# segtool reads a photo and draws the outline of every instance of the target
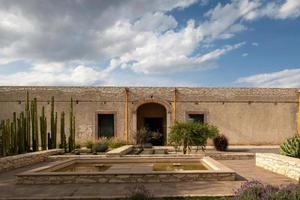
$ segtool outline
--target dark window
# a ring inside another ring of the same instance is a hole
[[[189,115],[189,120],[191,120],[195,122],[199,122],[204,123],[205,119],[204,121],[205,117],[204,119],[204,114],[189,114],[188,117]]]
[[[114,135],[114,114],[98,114],[98,137],[113,137]]]

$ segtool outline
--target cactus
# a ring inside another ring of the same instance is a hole
[[[3,146],[3,156],[11,155],[11,124],[9,119],[8,119],[4,121],[3,131],[4,131],[3,144],[4,148]]]
[[[38,147],[38,140],[39,142],[38,135],[38,127],[37,110],[37,100],[35,97],[34,99],[31,103],[31,114],[32,130],[32,149],[33,151],[37,151],[39,150]]]
[[[60,139],[61,143],[60,144],[60,148],[63,148],[66,153],[66,147],[67,149],[66,142],[65,127],[65,114],[63,111],[61,114],[60,133]]]
[[[52,144],[51,148],[56,148],[57,140],[56,141],[57,129],[57,113],[54,114],[54,96],[52,96],[51,101],[51,142]]]
[[[26,129],[26,122],[24,116],[24,112],[22,112],[21,111],[20,116],[17,120],[17,126],[18,148],[18,153],[22,153],[25,152],[26,148],[25,150],[26,143],[25,139]]]
[[[70,152],[74,150],[75,148],[75,118],[73,110],[73,99],[71,98],[70,106],[70,110],[69,123],[70,121],[69,130],[69,137],[68,141],[69,145],[69,150]]]
[[[51,149],[52,147],[52,142],[50,133],[48,132],[47,136],[48,140],[47,145],[48,143],[48,149]]]
[[[25,112],[24,121],[23,123],[25,124],[24,131],[23,129],[25,136],[25,151],[28,152],[30,151],[30,145],[31,147],[30,139],[31,141],[30,136],[31,128],[30,130],[31,122],[29,106],[29,94],[27,90],[26,94],[25,107]]]
[[[16,112],[13,112],[13,121],[11,123],[11,148],[12,148],[11,150],[13,154],[18,154],[18,147],[17,143],[18,145],[17,138],[17,125]]]
[[[300,158],[300,135],[294,137],[293,138],[287,139],[284,143],[280,145],[280,152],[281,154],[293,157]]]
[[[3,120],[1,120],[0,127],[0,148],[1,146],[0,152],[2,156],[5,156],[5,152],[4,154],[5,150],[5,121]]]
[[[41,140],[41,144],[42,150],[46,150],[47,148],[47,120],[45,114],[45,108],[43,105],[42,110],[42,115],[40,117],[40,128]]]

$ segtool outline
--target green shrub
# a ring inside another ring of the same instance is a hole
[[[108,144],[109,148],[113,148],[111,149],[120,147],[127,144],[126,143],[126,142],[118,138],[111,138],[108,140]]]
[[[108,146],[105,144],[95,143],[94,145],[93,143],[92,150],[94,153],[97,152],[106,152],[108,150]]]
[[[77,143],[76,142],[75,149],[80,149],[81,148],[81,144]]]
[[[140,129],[136,132],[135,137],[137,144],[141,146],[147,142],[148,135],[148,131],[147,129],[143,127],[143,128]]]
[[[225,135],[219,135],[213,139],[214,147],[215,145],[216,150],[221,151],[226,151],[228,147],[228,140]]]
[[[85,143],[85,147],[89,149],[92,149],[92,147],[94,143],[92,140],[87,140]]]
[[[171,128],[169,136],[169,142],[176,148],[179,146],[183,146],[183,153],[186,154],[187,150],[191,151],[191,146],[197,146],[197,150],[200,147],[204,151],[207,143],[207,139],[216,137],[219,131],[218,130],[215,126],[207,124],[208,123],[202,123],[189,121],[187,122],[176,122]]]
[[[126,144],[126,142],[118,138],[112,137],[113,138],[101,137],[94,143],[99,144],[104,144],[108,146],[108,147],[114,149],[112,148],[117,148],[122,146]]]
[[[300,135],[299,135],[292,138],[288,139],[282,144],[281,143],[280,149],[280,153],[284,155],[293,157],[300,158]]]

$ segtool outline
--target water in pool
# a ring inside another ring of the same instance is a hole
[[[70,165],[66,167],[55,170],[54,172],[101,172],[105,171],[111,167],[111,165],[97,164],[92,164],[88,163],[84,164],[75,163],[75,164]]]
[[[177,171],[194,170],[207,170],[209,169],[202,164],[200,163],[157,163],[153,165],[153,171]]]

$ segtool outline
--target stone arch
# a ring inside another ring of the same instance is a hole
[[[138,124],[138,109],[144,105],[151,104],[157,104],[163,107],[164,107],[165,111],[165,128],[164,143],[166,144],[168,140],[169,127],[171,126],[171,120],[172,106],[166,100],[155,98],[150,98],[148,99],[143,99],[136,102],[132,110],[132,115],[131,113],[132,119],[132,121],[131,134],[135,134],[137,130]],[[135,140],[133,137],[132,139],[135,141]]]

